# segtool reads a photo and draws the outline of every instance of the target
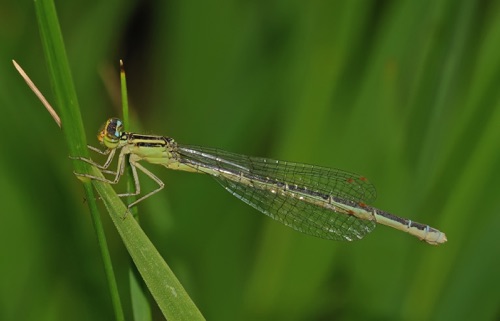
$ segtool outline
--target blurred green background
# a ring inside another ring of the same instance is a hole
[[[140,206],[143,227],[208,320],[497,320],[500,316],[500,209],[499,200],[500,161],[500,1],[227,1],[127,1],[56,1],[57,8],[90,144],[96,144],[96,131],[108,117],[119,116],[117,99],[118,59],[125,60],[130,99],[137,116],[132,129],[170,136],[182,143],[216,147],[235,152],[335,167],[365,175],[375,184],[380,195],[374,205],[398,215],[433,226],[447,233],[449,242],[436,248],[398,231],[381,226],[363,240],[353,243],[331,242],[303,235],[274,222],[227,193],[208,177],[147,166],[166,182],[166,189]],[[54,101],[40,43],[33,2],[5,0],[0,3],[0,129],[1,133],[0,320],[110,320],[114,318],[96,239],[79,181],[74,177],[61,132],[12,66],[11,58],[20,63],[50,101]],[[128,255],[104,209],[102,213],[126,313],[132,318],[128,293]],[[154,310],[155,319],[163,319],[158,310]]]

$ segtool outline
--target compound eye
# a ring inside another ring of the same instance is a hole
[[[117,118],[112,118],[107,121],[105,132],[108,139],[109,139],[113,141],[115,140],[119,140],[122,134],[123,124],[121,120]]]
[[[97,136],[99,141],[103,144],[109,148],[115,148],[118,146],[120,139],[122,135],[123,124],[121,120],[117,118],[110,118],[103,126],[99,132]]]

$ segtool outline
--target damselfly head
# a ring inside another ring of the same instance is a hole
[[[97,137],[100,143],[111,149],[115,148],[118,146],[120,138],[122,135],[123,124],[121,120],[117,118],[110,118],[101,128],[101,129],[98,133]]]

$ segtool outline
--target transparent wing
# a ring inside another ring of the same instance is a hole
[[[229,152],[212,148],[184,145],[178,145],[178,150],[182,159],[187,160],[232,172],[237,172],[252,173],[257,176],[270,178],[280,182],[285,182],[291,185],[303,186],[321,193],[335,196],[343,199],[370,204],[376,199],[376,192],[375,188],[367,179],[362,176],[341,170],[305,164],[288,162],[256,157],[252,157]]]
[[[375,187],[361,176],[340,170],[304,164],[279,161],[256,157],[245,156],[216,149],[195,146],[179,145],[177,150],[181,162],[194,167],[212,168],[214,178],[232,194],[265,214],[289,227],[304,233],[326,239],[341,240],[350,240],[360,239],[374,229],[375,223],[371,221],[358,219],[354,216],[336,212],[317,205],[305,202],[282,193],[274,193],[267,189],[259,189],[244,183],[239,180],[232,180],[222,175],[217,175],[218,171],[253,177],[255,179],[279,185],[284,183],[323,195],[329,195],[356,202],[370,203],[376,196]]]

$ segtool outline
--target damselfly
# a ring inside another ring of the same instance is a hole
[[[124,132],[122,121],[113,117],[107,121],[98,135],[99,142],[107,148],[105,151],[89,146],[90,150],[109,156],[103,166],[83,157],[75,158],[98,167],[103,173],[114,175],[113,180],[81,173],[74,173],[79,176],[114,184],[118,183],[125,170],[126,156],[129,155],[129,162],[135,184],[135,192],[118,195],[122,197],[141,194],[141,190],[137,170],[143,172],[158,184],[158,188],[140,197],[128,205],[128,209],[163,189],[165,183],[138,162],[142,160],[171,169],[198,173],[209,174],[227,190],[235,196],[265,214],[289,227],[306,234],[326,239],[351,241],[360,239],[373,230],[377,223],[389,226],[408,233],[430,244],[436,245],[447,241],[445,234],[427,225],[396,216],[368,205],[376,196],[375,188],[366,178],[346,171],[316,166],[241,155],[217,149],[179,144],[169,137]],[[116,171],[108,169],[118,149],[120,149]]]

